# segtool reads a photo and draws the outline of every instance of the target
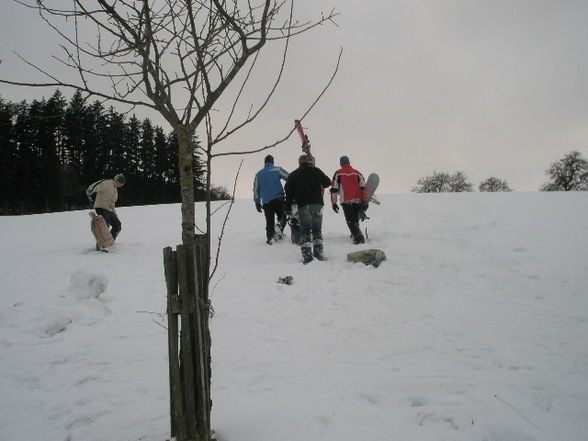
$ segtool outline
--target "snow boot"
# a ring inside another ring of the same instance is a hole
[[[324,261],[325,259],[323,253],[323,245],[321,244],[314,244],[313,247],[313,257],[320,261]]]
[[[301,251],[303,259],[303,264],[307,264],[311,262],[313,260],[313,256],[312,252],[311,247],[307,246],[303,247],[301,247]]]

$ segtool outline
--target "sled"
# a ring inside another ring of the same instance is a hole
[[[103,216],[99,215],[92,211],[89,214],[91,218],[91,230],[96,240],[97,246],[101,249],[110,248],[115,242],[115,241]]]

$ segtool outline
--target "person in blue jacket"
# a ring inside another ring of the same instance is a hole
[[[265,164],[263,168],[256,173],[253,186],[253,195],[256,208],[258,212],[264,212],[266,221],[266,243],[270,244],[274,241],[283,238],[283,231],[287,221],[284,206],[285,193],[281,181],[286,181],[289,175],[289,173],[281,167],[274,165],[274,159],[272,155],[267,155],[264,160]],[[277,227],[275,223],[276,217],[278,222]]]

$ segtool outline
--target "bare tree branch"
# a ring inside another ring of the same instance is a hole
[[[292,128],[284,137],[277,140],[272,143],[256,149],[232,151],[215,153],[211,154],[212,157],[231,156],[249,154],[257,153],[274,147],[286,141],[293,134],[296,129]],[[309,107],[305,110],[300,118],[296,118],[302,121],[307,116],[320,100],[329,88],[334,80],[339,68],[343,50],[341,47],[337,60],[336,65],[327,83]]]
[[[218,243],[217,250],[215,258],[215,262],[212,269],[210,273],[209,279],[212,279],[218,267],[221,248],[224,233],[229,217],[231,211],[235,201],[235,196],[238,179],[243,162],[243,160],[241,160],[235,176],[231,198],[230,204],[226,214],[222,225],[220,234],[218,238]]]

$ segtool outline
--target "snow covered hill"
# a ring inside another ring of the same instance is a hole
[[[369,208],[369,242],[363,246],[351,246],[342,214],[324,210],[325,261],[302,266],[299,250],[286,241],[268,247],[264,242],[264,221],[250,200],[236,201],[228,223],[218,270],[213,281],[213,426],[223,441],[411,441],[586,441],[588,429],[588,192],[579,193],[415,194],[381,196],[382,205]],[[118,243],[110,254],[94,252],[87,211],[1,218],[0,383],[3,405],[0,414],[0,441],[164,441],[169,435],[165,294],[161,249],[180,243],[180,212],[178,204],[118,209],[124,227]],[[367,248],[381,248],[389,258],[378,268],[346,263],[346,253]],[[215,238],[228,206],[216,203]],[[275,283],[286,274],[295,278],[292,286]]]

